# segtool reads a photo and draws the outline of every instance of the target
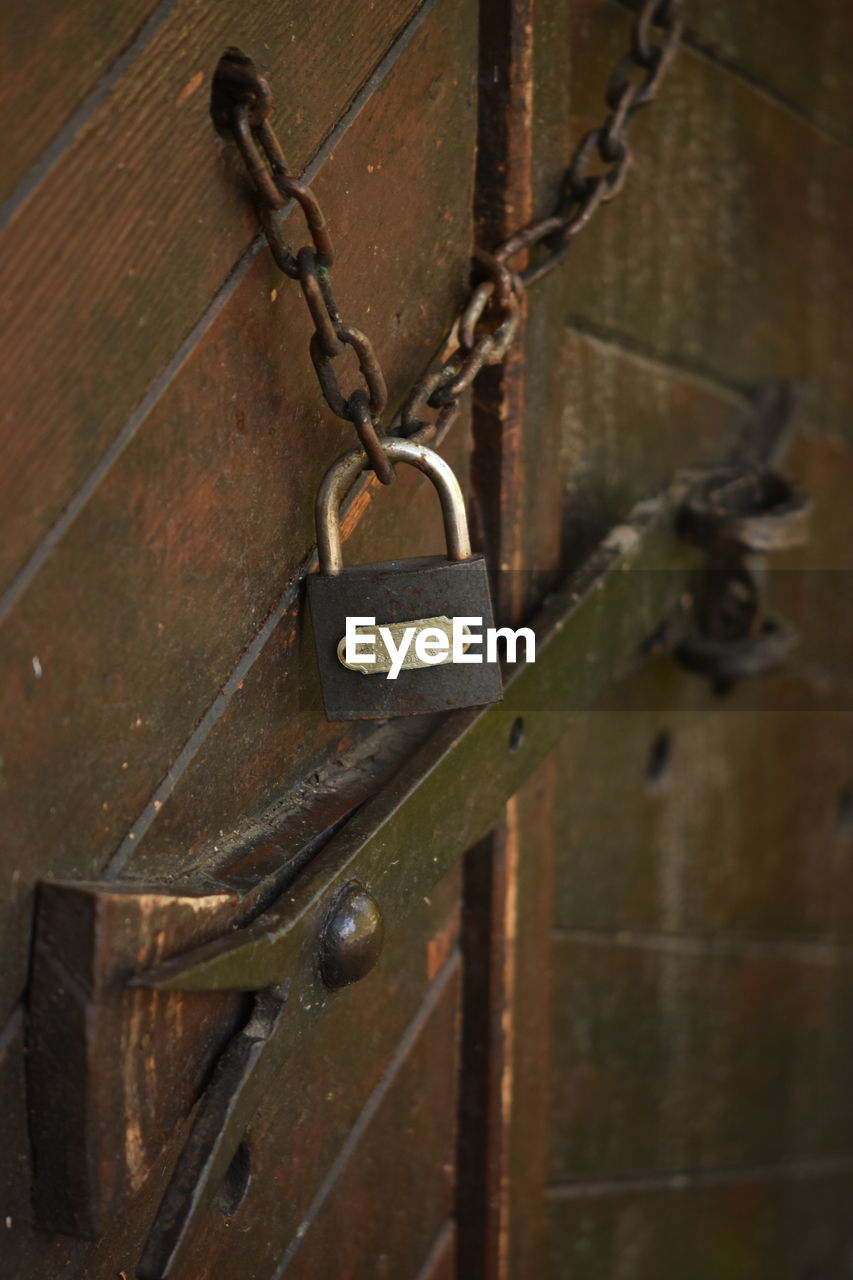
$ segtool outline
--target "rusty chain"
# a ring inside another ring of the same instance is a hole
[[[681,0],[644,0],[635,17],[630,47],[613,69],[604,97],[610,112],[600,126],[590,129],[579,142],[564,176],[562,196],[555,211],[515,232],[490,253],[479,251],[474,256],[475,285],[443,348],[443,364],[413,385],[400,413],[399,434],[437,448],[458,413],[461,396],[485,366],[501,363],[517,333],[524,290],[558,266],[595,213],[621,191],[631,158],[627,133],[635,113],[653,100],[679,40]],[[219,64],[214,83],[214,117],[220,125],[231,128],[255,190],[259,219],[276,264],[288,276],[299,281],[314,327],[309,350],[322,393],[332,413],[353,425],[376,476],[387,485],[395,472],[382,446],[381,417],[388,401],[384,376],[369,337],[343,320],[330,285],[335,253],[327,224],[314,191],[289,173],[282,148],[269,122],[271,90],[247,57],[234,50]],[[276,214],[292,200],[300,206],[312,241],[295,254],[283,240]],[[344,392],[333,364],[349,346],[355,352],[364,386]],[[524,269],[515,270],[509,265],[525,251],[530,257]],[[425,419],[427,408],[438,412],[432,422]]]

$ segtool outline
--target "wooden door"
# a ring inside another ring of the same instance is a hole
[[[541,626],[542,682],[509,686],[505,706],[488,713],[334,725],[324,719],[302,588],[313,561],[313,499],[322,474],[354,435],[322,402],[309,355],[310,315],[260,238],[248,180],[231,136],[210,120],[211,78],[226,48],[239,47],[269,76],[287,162],[318,192],[337,246],[334,289],[348,322],[372,336],[395,410],[434,360],[469,293],[472,254],[554,207],[576,143],[604,119],[607,79],[631,42],[632,0],[391,0],[86,3],[15,0],[5,14],[4,314],[0,564],[2,777],[0,1276],[131,1280],[229,1053],[252,1019],[253,979],[240,976],[169,990],[127,984],[167,961],[228,937],[279,937],[286,998],[255,1077],[221,1126],[234,1139],[166,1273],[178,1280],[355,1277],[533,1280],[836,1280],[851,1273],[850,898],[853,827],[850,350],[853,101],[847,5],[685,0],[685,35],[657,99],[632,125],[633,164],[620,194],[590,221],[560,268],[527,289],[519,335],[503,361],[480,374],[442,448],[466,491],[474,540],[491,558],[499,618]],[[814,501],[809,544],[769,556],[761,604],[800,632],[783,670],[721,688],[675,662],[668,628],[707,587],[706,554],[678,538],[677,505],[703,470],[749,458],[782,467]],[[430,486],[403,470],[390,488],[368,487],[347,515],[346,555],[357,562],[440,552],[442,531]],[[384,917],[385,947],[364,979],[332,992],[318,977],[323,933],[349,880],[368,887]],[[297,246],[305,233],[294,211],[283,225]]]

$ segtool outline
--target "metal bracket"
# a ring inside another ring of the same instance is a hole
[[[807,540],[811,502],[773,469],[755,464],[712,472],[690,492],[679,514],[679,529],[684,537],[706,549],[708,558],[687,630],[675,648],[675,656],[686,669],[708,676],[715,691],[725,693],[739,680],[771,671],[783,666],[800,639],[794,629],[783,621],[765,614],[761,581],[755,570],[760,557],[800,545]]]

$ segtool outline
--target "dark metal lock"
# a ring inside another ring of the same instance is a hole
[[[463,496],[451,466],[433,450],[408,441],[390,440],[382,442],[391,462],[406,462],[426,473],[440,494],[448,556],[435,556],[344,567],[338,514],[342,496],[369,462],[361,449],[339,457],[327,473],[317,494],[316,513],[319,572],[308,579],[307,587],[326,714],[330,721],[394,717],[489,704],[503,698],[499,662],[486,660],[485,635],[493,623],[489,583],[484,556],[471,554]],[[389,679],[381,662],[355,669],[345,665],[344,641],[348,618],[374,617],[377,627],[408,623],[414,631],[436,625],[448,632],[453,618],[473,617],[472,634],[478,638],[470,647],[470,655],[483,661],[460,663],[448,660],[432,666],[418,661],[401,669],[395,679]]]

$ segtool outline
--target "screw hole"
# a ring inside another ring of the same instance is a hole
[[[662,731],[654,739],[650,748],[646,768],[646,781],[650,788],[657,788],[662,784],[668,770],[671,756],[672,743],[671,736],[668,731]]]
[[[853,840],[853,785],[843,788],[839,797],[835,830],[837,839],[844,841]]]
[[[251,1156],[249,1146],[245,1141],[240,1144],[224,1177],[217,1196],[217,1207],[224,1217],[233,1217],[239,1209],[246,1195],[251,1179]]]
[[[524,722],[522,717],[517,717],[514,721],[511,727],[508,740],[509,750],[513,752],[517,751],[523,743],[525,734],[525,729]]]

